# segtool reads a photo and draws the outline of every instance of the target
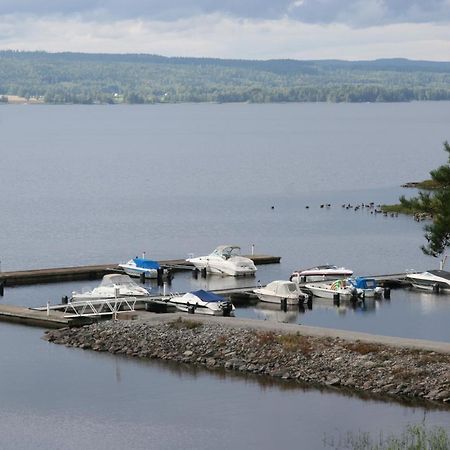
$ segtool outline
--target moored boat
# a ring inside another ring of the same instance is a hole
[[[408,274],[406,277],[411,283],[414,288],[422,290],[438,292],[450,293],[450,272],[443,270],[430,270],[425,272],[420,273]]]
[[[235,308],[231,301],[226,299],[211,292],[203,290],[198,290],[196,291],[190,292],[183,295],[175,295],[171,297],[168,303],[176,306],[181,311],[193,314],[203,314],[219,316],[233,316]]]
[[[135,297],[139,298],[148,297],[150,294],[149,290],[136,284],[128,275],[118,274],[109,274],[104,276],[99,286],[90,291],[81,293],[75,292],[72,293],[71,301],[92,300],[111,299],[125,297]]]
[[[206,269],[207,273],[234,276],[254,275],[257,270],[254,263],[251,259],[244,257],[240,255],[240,247],[233,245],[220,245],[212,253],[206,256],[191,258],[186,260],[194,265],[197,269],[201,270]]]
[[[298,283],[304,283],[320,281],[334,280],[346,278],[353,276],[353,270],[347,269],[344,267],[340,267],[333,265],[321,265],[307,269],[301,269],[293,272],[290,277],[290,281]]]
[[[271,281],[267,286],[254,289],[253,291],[261,301],[266,302],[280,304],[284,302],[289,305],[296,304],[305,300],[306,296],[299,288],[297,284],[293,282],[282,280]]]
[[[346,284],[352,286],[358,290],[358,294],[362,295],[365,298],[381,298],[383,293],[383,289],[377,285],[376,280],[372,278],[360,277],[350,278],[346,279]]]
[[[346,280],[336,280],[332,282],[325,282],[307,283],[304,288],[313,294],[313,295],[321,298],[334,299],[337,293],[339,295],[339,299],[347,299],[358,298],[362,293],[356,288],[346,283]]]
[[[157,278],[158,270],[162,269],[161,268],[158,262],[153,260],[142,258],[137,257],[132,259],[126,263],[119,264],[119,268],[120,266],[128,276],[140,277],[143,272],[146,278],[152,279]]]

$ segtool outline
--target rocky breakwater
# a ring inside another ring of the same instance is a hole
[[[165,323],[151,323],[143,321],[110,321],[78,328],[66,328],[47,332],[43,339],[68,346],[145,358],[155,358],[205,366],[212,369],[223,369],[268,376],[288,380],[338,387],[344,387],[375,394],[406,397],[450,403],[450,355],[433,352],[400,348],[358,341],[354,342],[336,338],[317,337],[229,327],[214,323],[202,323],[187,319],[179,319]]]

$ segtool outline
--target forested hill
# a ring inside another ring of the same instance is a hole
[[[9,96],[18,96],[49,103],[157,103],[190,102],[391,102],[419,100],[450,100],[450,62],[415,61],[403,59],[383,59],[372,61],[351,61],[329,60],[311,61],[289,60],[269,60],[265,61],[169,57],[140,54],[100,54],[0,51],[0,99],[7,101]]]

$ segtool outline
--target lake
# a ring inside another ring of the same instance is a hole
[[[156,259],[180,258],[208,253],[220,243],[237,243],[248,253],[253,243],[256,252],[282,256],[281,264],[260,268],[253,282],[287,278],[294,269],[325,263],[344,265],[363,275],[435,268],[439,262],[422,254],[423,224],[402,216],[394,218],[341,208],[343,203],[395,203],[401,194],[414,195],[415,191],[400,188],[401,183],[426,179],[430,170],[446,161],[441,142],[449,138],[450,102],[406,104],[334,104],[83,106],[1,106],[0,115],[2,174],[0,180],[2,198],[0,256],[2,270],[10,270],[125,261],[143,252]],[[146,362],[61,347],[40,340],[43,330],[0,323],[0,347],[2,355],[0,428],[5,448],[216,448],[323,448],[323,438],[348,431],[393,432],[409,423],[422,422],[450,427],[450,411],[393,403],[335,392],[300,388],[153,362]],[[381,301],[372,308],[343,310],[315,303],[311,312],[261,310],[255,307],[237,309],[240,316],[449,341],[450,302],[446,298],[395,289],[389,302]],[[57,299],[96,281],[6,289],[4,302],[33,306]],[[174,291],[233,282],[221,279],[195,280],[187,273],[175,276]],[[319,208],[329,202],[332,208]]]

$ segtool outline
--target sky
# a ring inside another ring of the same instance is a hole
[[[117,53],[144,53],[168,56],[188,56],[247,59],[331,59],[364,60],[399,57],[414,59],[450,61],[450,0],[0,0],[0,49]]]

